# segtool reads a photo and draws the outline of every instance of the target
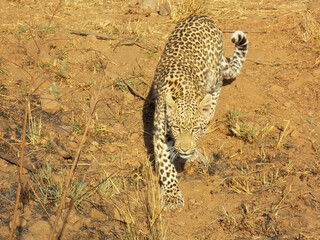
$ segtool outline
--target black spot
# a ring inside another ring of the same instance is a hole
[[[243,37],[238,43],[238,45],[242,45],[246,43],[247,41],[246,37]],[[239,36],[240,36],[240,35],[239,34]]]

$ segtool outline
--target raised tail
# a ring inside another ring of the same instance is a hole
[[[223,78],[226,79],[233,79],[239,74],[244,61],[248,50],[248,40],[245,34],[241,31],[236,31],[232,34],[231,41],[235,44],[235,48],[232,56],[229,60],[224,57],[224,60],[222,64]]]

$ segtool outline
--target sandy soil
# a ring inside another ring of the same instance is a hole
[[[19,0],[15,1],[1,0],[0,5],[1,13],[0,74],[0,239],[8,239],[13,218],[18,178],[17,166],[6,161],[19,159],[22,145],[25,141],[24,160],[31,170],[23,169],[22,190],[14,239],[37,239],[48,238],[61,201],[64,181],[80,146],[82,150],[57,231],[62,239],[320,239],[320,117],[320,2],[271,0],[261,1],[193,1],[194,5],[187,1],[171,2],[171,14],[145,9],[138,1],[67,0],[57,8],[58,1]],[[233,83],[226,83],[222,90],[214,119],[197,147],[206,158],[185,165],[179,177],[186,204],[184,209],[166,213],[159,209],[157,179],[148,160],[152,157],[152,131],[150,124],[152,117],[152,106],[146,101],[155,69],[167,39],[177,20],[190,12],[190,8],[212,17],[223,32],[225,54],[230,57],[234,47],[230,40],[232,31],[240,29],[246,32],[250,43],[248,56],[239,77]],[[75,29],[116,36],[116,40],[102,40],[95,37],[71,34]],[[102,87],[91,123],[87,123],[101,84]],[[23,140],[24,117],[27,110],[26,141]],[[87,125],[88,130],[83,147],[81,141]],[[31,99],[27,105],[28,92]],[[71,158],[64,156],[64,150]]]

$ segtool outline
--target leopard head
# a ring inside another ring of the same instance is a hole
[[[174,140],[174,146],[175,150],[179,153],[180,157],[187,159],[192,156],[196,149],[197,142],[204,133],[213,114],[212,113],[211,107],[213,100],[212,96],[209,94],[205,95],[203,99],[197,99],[190,97],[173,99],[170,91],[167,92],[166,99],[166,111],[168,122],[169,129]]]

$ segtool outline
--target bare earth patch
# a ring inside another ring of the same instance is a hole
[[[259,1],[164,1],[154,10],[141,6],[140,1],[84,1],[68,0],[59,6],[59,1],[3,0],[1,4],[0,76],[0,239],[8,239],[12,227],[19,172],[16,165],[20,158],[22,145],[25,143],[23,175],[21,181],[21,194],[13,239],[38,239],[50,236],[65,187],[66,179],[83,137],[84,142],[78,164],[72,179],[55,233],[62,239],[319,239],[320,233],[320,69],[320,4],[316,1],[299,1],[289,2],[281,0]],[[248,56],[238,78],[223,87],[214,118],[207,132],[200,141],[198,147],[203,156],[199,161],[187,162],[179,176],[186,203],[184,209],[172,213],[160,210],[158,182],[152,163],[152,106],[148,96],[154,72],[168,36],[178,20],[192,13],[209,15],[224,32],[224,49],[227,56],[232,54],[233,46],[229,38],[234,30],[243,30],[249,38]],[[91,122],[87,124],[101,83],[102,89]],[[23,141],[24,114],[27,113],[26,140]],[[71,34],[75,30],[88,31],[97,35]],[[112,36],[109,40],[101,39],[102,34]],[[84,135],[87,126],[88,134]]]

